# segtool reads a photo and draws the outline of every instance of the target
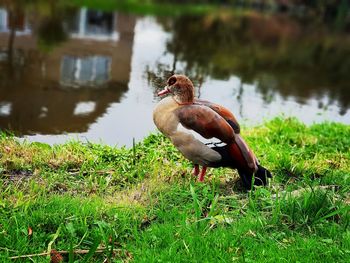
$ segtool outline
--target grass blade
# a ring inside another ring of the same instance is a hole
[[[88,253],[84,258],[82,262],[85,263],[89,261],[92,257],[99,246],[99,245],[101,241],[101,239],[100,238],[96,238],[90,249]]]

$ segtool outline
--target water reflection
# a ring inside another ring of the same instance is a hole
[[[198,96],[220,103],[232,110],[244,124],[256,124],[280,114],[293,115],[308,123],[326,120],[338,121],[350,124],[349,110],[350,104],[349,82],[350,38],[347,27],[337,25],[337,31],[326,23],[313,20],[306,21],[282,14],[261,14],[256,12],[238,13],[219,12],[200,16],[158,17],[137,17],[121,13],[60,6],[52,0],[39,5],[45,7],[25,9],[15,5],[0,8],[0,129],[10,129],[31,140],[52,143],[63,142],[72,137],[111,144],[131,145],[133,137],[140,140],[155,129],[152,120],[152,110],[158,99],[154,97],[155,91],[163,87],[168,76],[174,73],[185,73],[194,80]]]
[[[91,124],[105,113],[111,103],[119,101],[128,88],[134,32],[135,18],[131,16],[109,12],[102,12],[90,10],[83,8],[76,10],[61,10],[54,15],[48,17],[44,15],[28,13],[22,10],[18,11],[9,11],[3,8],[0,11],[0,93],[0,127],[4,129],[10,129],[21,135],[32,134],[59,134],[73,132],[86,132]],[[60,29],[62,37],[54,36]]]
[[[272,102],[277,93],[286,99],[290,96],[294,97],[301,103],[305,103],[308,98],[330,96],[330,103],[339,103],[341,107],[339,113],[344,115],[350,105],[349,80],[350,41],[348,33],[335,34],[324,24],[316,24],[312,20],[307,23],[285,15],[267,15],[256,13],[247,13],[249,14],[236,16],[227,14],[181,17],[170,22],[166,20],[159,20],[172,35],[167,44],[168,51],[174,54],[174,64],[178,61],[186,62],[185,72],[192,72],[196,75],[218,79],[227,79],[234,75],[240,77],[242,82],[254,84],[265,99],[266,103]]]

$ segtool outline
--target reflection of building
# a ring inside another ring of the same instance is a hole
[[[123,93],[127,91],[131,66],[131,60],[134,32],[135,18],[128,15],[91,11],[84,9],[71,13],[70,17],[59,18],[68,36],[67,40],[47,52],[40,52],[40,40],[41,36],[36,33],[41,24],[48,20],[32,16],[17,15],[12,21],[18,21],[16,35],[10,50],[11,27],[6,19],[10,16],[4,9],[0,9],[0,128],[9,129],[25,134],[35,133],[54,134],[65,132],[84,132],[100,116],[104,114],[110,103],[119,101]],[[24,22],[20,30],[20,20]],[[25,35],[19,32],[28,32]]]

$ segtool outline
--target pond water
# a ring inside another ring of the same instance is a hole
[[[52,4],[44,7],[0,6],[0,129],[13,131],[17,135],[29,140],[53,144],[75,139],[129,147],[134,139],[138,141],[156,130],[152,120],[152,111],[159,98],[154,94],[165,85],[167,77],[174,73],[186,74],[192,79],[196,87],[197,96],[223,105],[232,110],[241,123],[246,126],[256,125],[276,116],[295,116],[307,124],[324,121],[334,121],[350,124],[350,86],[350,39],[349,28],[297,18],[284,14],[263,14],[254,11],[248,12],[219,11],[201,15],[156,16],[128,14],[116,11],[104,11],[83,7],[63,7]]]

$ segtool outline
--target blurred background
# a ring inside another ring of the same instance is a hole
[[[294,116],[307,124],[324,121],[334,121],[350,124],[350,5],[348,0],[221,0],[194,0],[190,1],[154,0],[143,1],[131,0],[0,0],[0,130],[11,130],[16,135],[29,140],[54,144],[76,139],[120,146],[132,146],[133,137],[137,142],[156,130],[152,120],[152,110],[159,99],[156,95],[157,91],[165,86],[167,78],[174,73],[188,75],[195,84],[197,96],[223,105],[232,110],[243,126],[258,125],[276,116]]]

